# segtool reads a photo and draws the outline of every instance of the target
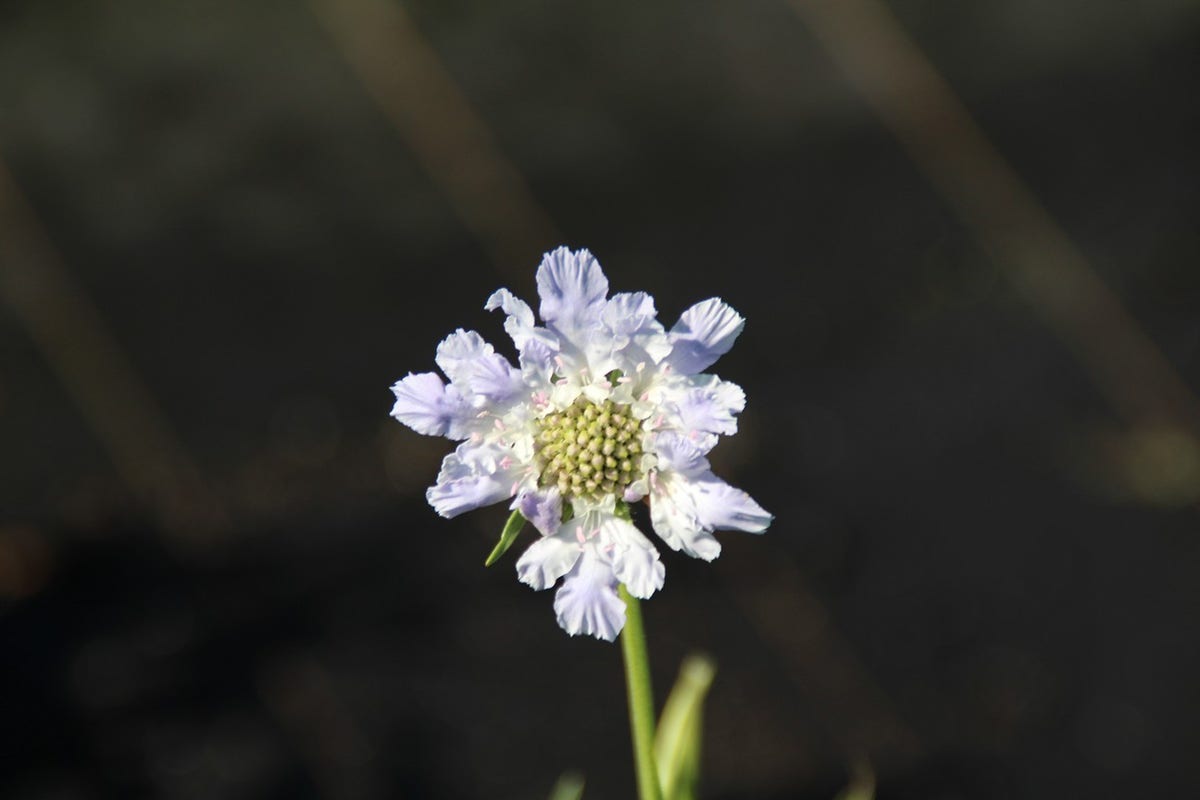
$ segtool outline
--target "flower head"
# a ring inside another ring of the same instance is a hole
[[[396,400],[391,415],[417,432],[462,441],[446,459],[426,499],[445,518],[511,498],[511,505],[542,534],[517,560],[518,579],[539,591],[560,583],[554,603],[559,625],[570,634],[588,634],[611,642],[624,626],[625,608],[616,591],[621,582],[633,597],[648,598],[663,585],[665,570],[655,546],[631,521],[627,504],[646,499],[654,532],[671,548],[711,562],[721,551],[713,530],[765,531],[773,517],[745,493],[714,476],[706,456],[721,434],[734,434],[746,397],[739,386],[703,372],[733,346],[745,323],[741,316],[715,297],[692,306],[668,332],[658,321],[653,299],[643,292],[609,295],[608,280],[590,251],[561,248],[545,255],[537,273],[541,327],[529,305],[502,288],[489,297],[484,308],[501,311],[519,355],[516,367],[475,332],[459,329],[439,344],[435,361],[449,382],[434,372],[410,374],[392,387]]]

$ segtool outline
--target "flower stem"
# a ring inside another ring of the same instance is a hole
[[[639,800],[661,800],[661,792],[654,755],[655,718],[645,634],[639,601],[630,595],[623,584],[619,586],[619,594],[626,607],[626,622],[621,636],[627,686],[630,721],[637,778]]]

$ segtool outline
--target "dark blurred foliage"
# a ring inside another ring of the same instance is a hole
[[[532,299],[534,267],[555,241],[531,242],[523,262],[498,264],[358,79],[324,17],[303,3],[119,2],[0,4],[0,152],[50,250],[88,298],[201,478],[172,513],[125,479],[76,392],[18,314],[0,306],[0,595],[0,795],[9,798],[541,798],[567,767],[587,774],[589,800],[633,795],[619,648],[565,637],[555,626],[550,599],[515,582],[511,563],[481,568],[506,512],[497,508],[444,522],[422,501],[448,443],[419,438],[387,418],[392,380],[431,367],[436,341],[459,325],[505,340],[482,301],[501,284]],[[766,538],[729,534],[715,567],[666,553],[667,588],[645,607],[660,696],[685,653],[703,648],[719,663],[705,738],[706,798],[832,798],[858,755],[875,764],[881,798],[1172,797],[1197,781],[1200,564],[1195,443],[1123,421],[1072,352],[986,254],[785,3],[420,2],[406,11],[569,244],[593,249],[617,290],[649,290],[668,323],[691,302],[719,294],[750,320],[737,347],[718,367],[750,396],[740,433],[713,454],[718,470],[778,515]],[[1124,3],[893,0],[893,12],[1191,389],[1200,389],[1200,14],[1189,0]]]

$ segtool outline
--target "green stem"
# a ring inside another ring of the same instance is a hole
[[[661,792],[654,755],[655,721],[653,700],[645,635],[639,601],[628,593],[623,583],[619,588],[619,594],[626,607],[626,622],[621,636],[628,694],[628,701],[639,796],[639,800],[661,800]]]

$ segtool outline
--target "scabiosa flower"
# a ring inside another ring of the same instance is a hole
[[[435,361],[449,382],[432,372],[409,375],[391,387],[396,399],[391,415],[420,434],[445,436],[463,442],[447,457],[426,499],[445,518],[512,498],[511,508],[535,526],[542,536],[523,553],[516,565],[519,580],[540,591],[560,583],[554,604],[559,625],[568,632],[613,641],[625,623],[625,607],[616,590],[621,582],[632,596],[645,599],[663,586],[665,570],[655,546],[631,521],[627,504],[647,499],[654,532],[671,548],[711,562],[721,551],[714,529],[764,532],[773,517],[745,493],[714,476],[706,456],[722,434],[733,434],[746,399],[741,387],[703,372],[732,347],[745,320],[716,297],[691,306],[669,332],[658,321],[653,299],[643,292],[608,295],[608,280],[590,251],[561,248],[545,255],[536,275],[543,326],[538,326],[530,306],[503,288],[490,295],[484,308],[505,312],[505,327],[520,354],[516,367],[475,332],[458,329],[438,345]]]

